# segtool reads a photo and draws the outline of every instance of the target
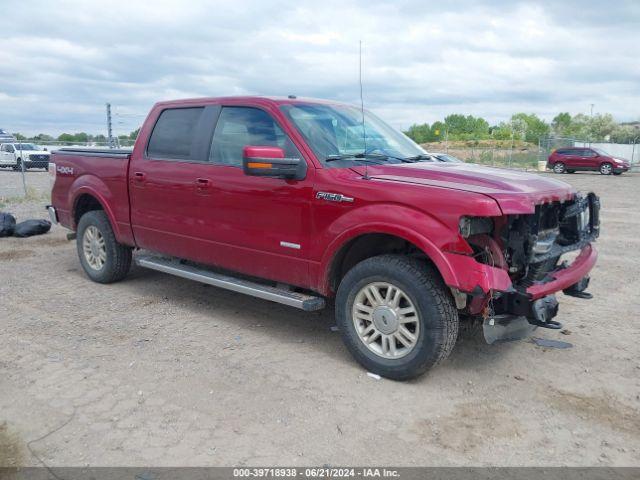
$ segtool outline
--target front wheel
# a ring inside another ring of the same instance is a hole
[[[111,283],[123,279],[127,274],[130,268],[132,259],[132,249],[117,242],[108,218],[105,212],[100,210],[86,212],[81,218],[78,224],[77,235],[77,250],[83,269],[91,280],[100,283]]]
[[[613,169],[611,164],[609,163],[604,163],[600,166],[599,170],[602,175],[609,175],[612,173]]]
[[[554,173],[559,174],[561,174],[565,172],[565,167],[564,163],[560,162],[554,164],[553,169]]]
[[[22,169],[22,162],[20,158],[19,157],[16,161],[16,163],[14,167],[13,165],[13,170],[16,171],[21,171]]]
[[[391,379],[404,380],[418,376],[448,357],[454,346],[457,337],[459,320],[457,311],[450,293],[442,281],[437,271],[427,264],[416,259],[399,255],[383,255],[362,261],[349,271],[340,284],[336,299],[336,320],[348,350],[369,371]]]

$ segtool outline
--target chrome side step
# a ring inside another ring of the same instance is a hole
[[[140,255],[135,257],[136,264],[140,266],[218,287],[301,309],[305,311],[314,311],[323,309],[326,301],[321,297],[304,294],[270,286],[213,272],[190,265],[180,263],[178,260],[149,255]]]

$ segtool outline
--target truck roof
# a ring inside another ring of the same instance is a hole
[[[309,104],[342,105],[349,105],[347,103],[331,100],[303,97],[298,97],[291,95],[289,96],[239,96],[207,97],[180,99],[158,102],[154,105],[163,107],[172,106],[177,106],[193,104],[201,104],[237,103],[248,102],[256,104],[269,105],[298,104]]]

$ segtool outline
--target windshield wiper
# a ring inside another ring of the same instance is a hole
[[[404,158],[405,161],[413,162],[417,162],[422,160],[426,160],[433,161],[433,157],[429,155],[425,154],[420,154],[413,156]]]
[[[372,153],[359,153],[355,154],[328,155],[325,159],[326,162],[329,162],[341,160],[352,160],[373,163],[373,164],[382,165],[383,162],[372,161],[372,158],[381,159],[381,160],[389,158],[387,155],[376,154]]]

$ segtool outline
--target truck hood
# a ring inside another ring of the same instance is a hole
[[[28,149],[20,150],[16,149],[16,153],[24,152],[25,153],[30,155],[37,154],[49,155],[50,153],[49,151],[43,150],[26,150]]]
[[[571,186],[564,182],[536,174],[466,163],[419,162],[413,163],[369,166],[367,173],[370,178],[387,181],[407,183],[453,189],[477,193],[491,197],[497,202],[504,214],[519,214],[534,213],[536,205],[556,201],[564,201],[573,198],[576,192]],[[360,166],[353,169],[363,175],[365,167]]]

